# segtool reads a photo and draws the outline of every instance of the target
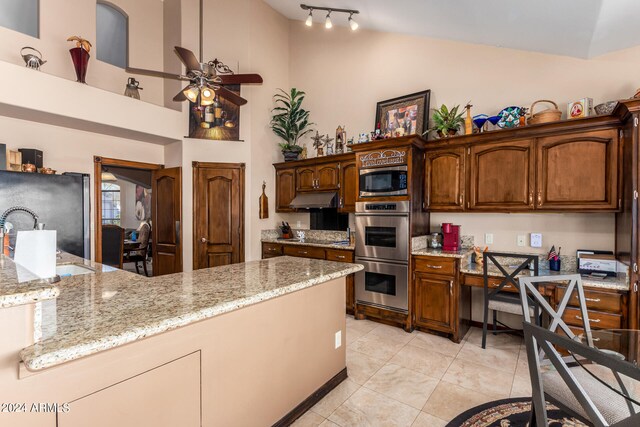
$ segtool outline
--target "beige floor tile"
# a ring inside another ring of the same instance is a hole
[[[375,328],[368,334],[372,336],[377,336],[385,338],[391,338],[395,340],[403,342],[406,344],[414,338],[414,334],[408,333],[401,328],[387,325],[381,324]]]
[[[464,341],[458,344],[453,342],[448,338],[432,334],[420,332],[416,332],[414,337],[410,342],[411,345],[429,350],[436,351],[443,354],[455,357],[463,346],[464,345]]]
[[[346,321],[347,330],[354,329],[352,330],[357,330],[365,334],[371,331],[381,324],[365,319],[363,320],[357,320],[352,317],[354,316],[347,316]]]
[[[436,352],[408,344],[397,353],[389,362],[399,365],[409,369],[417,371],[434,378],[441,379],[451,363],[454,359],[453,357],[444,355]]]
[[[311,408],[312,411],[326,418],[337,408],[342,404],[356,391],[360,388],[360,385],[355,382],[351,379],[347,378],[329,393],[319,402]]]
[[[487,348],[496,348],[511,349],[518,352],[523,342],[522,338],[516,335],[507,333],[501,333],[494,335],[490,332],[487,333]],[[482,329],[478,328],[472,328],[466,339],[467,342],[472,343],[480,347],[482,343]]]
[[[330,420],[342,427],[392,427],[411,426],[414,421],[417,417],[420,411],[416,409],[363,387],[355,393],[328,418]]]
[[[367,334],[369,332],[360,331],[362,330],[347,327],[345,335],[346,339],[346,345],[350,345],[358,339]]]
[[[405,341],[394,338],[375,335],[368,333],[351,344],[349,348],[353,350],[358,351],[371,357],[386,361],[390,360],[400,349],[406,345]]]
[[[442,381],[438,385],[424,406],[423,411],[446,421],[449,421],[459,414],[471,408],[496,399],[494,397],[485,395],[447,382]]]
[[[515,375],[514,377],[510,395],[510,397],[531,397],[532,393],[530,377],[528,376],[523,376]]]
[[[430,414],[424,413],[426,412],[421,412],[413,423],[412,427],[444,427],[447,425],[447,421],[445,421]]]
[[[294,422],[291,426],[294,427],[317,427],[321,425],[325,421],[325,417],[321,416],[316,413],[311,411],[307,411],[307,412]]]
[[[384,361],[370,357],[362,353],[347,349],[346,356],[346,361],[349,378],[358,384],[362,385],[372,377],[385,363]]]
[[[525,351],[521,351],[519,355],[516,368],[516,373],[515,371],[516,376],[524,376],[529,377],[530,375],[528,362],[527,357],[527,355]]]
[[[496,368],[512,374],[515,372],[517,363],[518,362],[519,352],[515,352],[510,349],[496,348],[488,347],[484,349],[471,343],[466,342],[456,357],[460,360],[470,361],[492,368]]]
[[[319,427],[340,427],[339,425],[327,419],[322,424],[321,423]]]
[[[491,368],[472,362],[456,359],[450,366],[441,380],[463,387],[481,394],[493,395],[496,399],[509,397],[513,381],[514,375],[501,370]]]
[[[389,363],[384,366],[368,381],[363,386],[418,409],[422,408],[430,395],[438,384],[439,380],[409,369],[393,364]]]

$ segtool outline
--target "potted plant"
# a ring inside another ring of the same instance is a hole
[[[434,112],[433,117],[434,126],[425,132],[425,134],[430,131],[435,131],[440,138],[456,135],[460,127],[464,122],[463,116],[464,112],[457,113],[460,106],[458,105],[450,109],[444,104],[438,109],[433,109]]]
[[[311,126],[314,124],[309,122],[309,111],[300,108],[305,96],[305,92],[292,88],[289,94],[281,89],[274,95],[276,106],[272,111],[273,115],[270,124],[271,129],[276,135],[285,141],[279,144],[286,161],[296,160],[303,148],[298,143],[298,139],[312,131]]]

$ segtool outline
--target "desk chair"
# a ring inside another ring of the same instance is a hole
[[[504,291],[505,288],[512,288],[519,290],[517,277],[520,272],[528,268],[532,261],[534,265],[533,275],[538,276],[538,264],[539,260],[537,255],[514,254],[493,252],[484,252],[483,276],[484,282],[484,306],[483,327],[482,348],[486,349],[486,339],[488,328],[488,321],[489,311],[492,311],[493,334],[509,332],[521,332],[521,330],[512,329],[497,320],[497,311],[518,315],[522,315],[522,306],[520,302],[520,298],[518,294]],[[489,279],[494,276],[489,275],[490,269],[492,270],[496,267],[503,277],[503,279],[497,288],[490,288]],[[513,266],[506,266],[497,260],[497,257],[503,258],[516,259],[518,263],[511,272],[507,272],[507,268],[512,270]],[[535,315],[537,309],[534,305],[531,309],[530,315]],[[508,329],[497,330],[498,324]]]
[[[527,355],[532,386],[532,408],[530,425],[547,426],[548,422],[545,401],[549,401],[572,416],[595,426],[640,426],[640,397],[629,388],[629,379],[637,381],[640,387],[640,369],[632,364],[615,358],[596,349],[592,338],[585,298],[580,275],[571,275],[540,277],[526,277],[520,279],[520,294],[523,313],[529,312],[530,302],[534,301],[549,318],[549,325],[546,329],[532,324],[531,316],[525,315],[523,321]],[[581,314],[583,335],[587,344],[581,342],[569,325],[564,322],[563,315],[574,292],[577,292]],[[567,281],[567,289],[556,310],[551,306],[538,290],[536,283],[550,281]],[[615,388],[600,379],[605,377],[619,384]],[[542,370],[543,365],[553,365],[553,370]],[[592,368],[587,371],[584,365],[592,361],[598,365],[587,365]],[[563,357],[559,351],[568,351],[570,355]],[[619,391],[631,398],[632,400],[622,396]],[[623,381],[622,376],[628,377]]]

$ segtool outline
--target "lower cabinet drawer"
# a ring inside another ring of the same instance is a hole
[[[615,313],[621,313],[622,309],[622,295],[614,292],[606,292],[585,290],[585,299],[587,308]],[[569,301],[569,305],[571,306],[580,307],[577,291],[574,291]],[[556,290],[557,293],[556,298],[559,304],[566,292],[566,287],[557,287]]]
[[[622,316],[619,314],[615,314],[597,311],[588,310],[589,321],[591,329],[618,329],[622,327]],[[563,320],[569,325],[582,327],[582,318],[580,309],[576,308],[567,308],[563,316]]]
[[[484,280],[483,276],[465,274],[463,280],[463,284],[467,286],[471,286],[483,288],[484,286]],[[497,288],[500,284],[504,278],[492,277],[488,277],[489,284],[489,288]],[[515,286],[510,283],[508,283],[503,287],[503,291],[510,292],[518,292],[518,290]]]
[[[424,257],[414,257],[414,269],[421,272],[445,275],[450,276],[455,274],[456,268],[456,259],[452,258]]]
[[[273,243],[263,243],[262,246],[262,257],[263,259],[268,258],[270,258],[282,255],[282,245],[277,244]]]
[[[338,250],[326,249],[326,259],[331,261],[344,262],[353,262],[354,258],[354,254],[352,251]]]
[[[294,245],[288,245],[284,247],[284,255],[320,259],[325,259],[325,249],[317,247],[304,246]]]

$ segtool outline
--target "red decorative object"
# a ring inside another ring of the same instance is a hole
[[[76,47],[69,50],[73,61],[73,63],[77,78],[77,82],[86,84],[86,81],[85,81],[90,55],[86,50],[81,47]]]

